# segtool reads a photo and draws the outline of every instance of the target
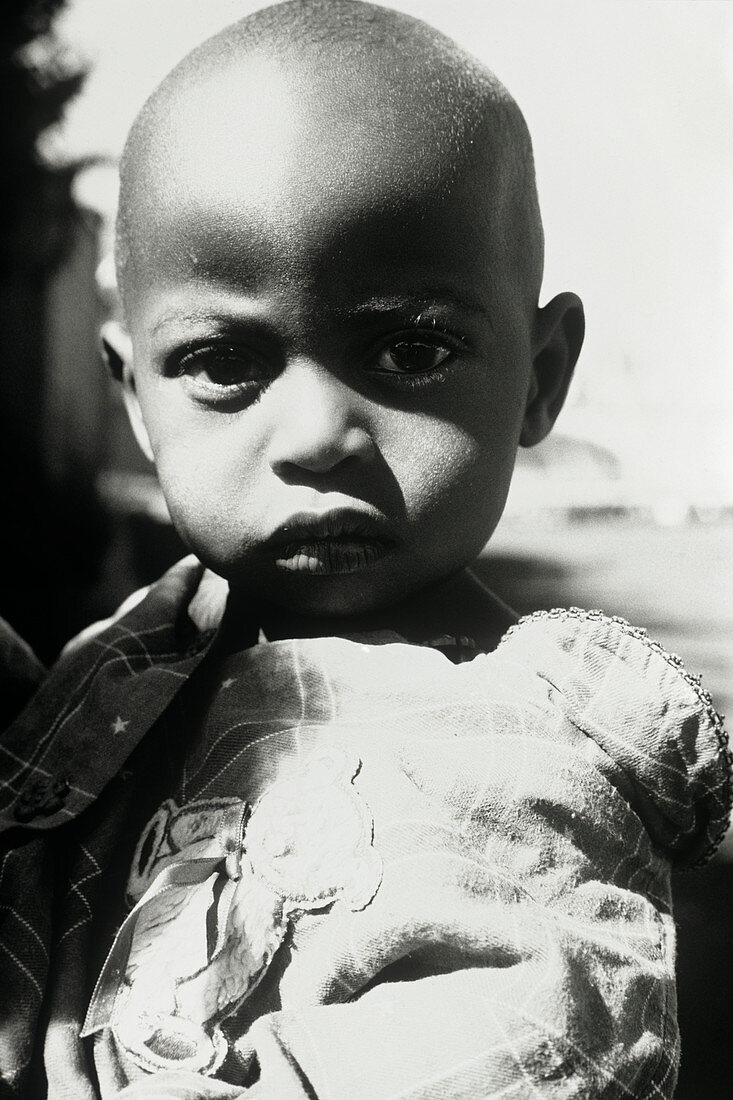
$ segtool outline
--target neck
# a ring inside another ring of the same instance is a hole
[[[516,618],[513,612],[475,577],[470,570],[464,569],[453,576],[412,594],[400,603],[356,615],[333,617],[307,615],[267,602],[254,603],[241,593],[231,591],[226,616],[233,645],[252,644],[258,631],[269,641],[298,638],[331,637],[351,637],[356,634],[392,631],[408,642],[418,644],[429,642],[446,635],[473,639],[479,651],[491,651]]]

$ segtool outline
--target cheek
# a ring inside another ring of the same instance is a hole
[[[219,539],[226,537],[226,531],[241,526],[236,520],[248,498],[253,463],[242,461],[239,434],[232,430],[233,426],[221,423],[214,428],[208,420],[191,414],[190,408],[174,400],[161,401],[152,408],[152,414],[146,421],[158,477],[173,521],[186,542],[211,534]]]
[[[187,447],[159,450],[156,465],[157,473],[174,525],[181,536],[190,547],[200,553],[206,544],[216,542],[224,549],[234,525],[235,503],[230,494],[231,481],[221,477],[215,465]]]
[[[417,417],[402,429],[396,442],[397,450],[390,463],[400,483],[408,513],[417,514],[453,513],[463,522],[500,511],[503,506],[514,464],[520,427],[519,419],[513,417],[507,422],[504,416],[476,415],[475,410],[463,410],[462,419],[430,416]]]

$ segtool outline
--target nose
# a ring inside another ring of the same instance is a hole
[[[277,398],[274,411],[275,421],[269,444],[269,463],[275,473],[286,477],[298,469],[314,474],[328,473],[345,462],[367,462],[374,452],[374,445],[365,416],[365,399],[344,380],[320,364],[299,362],[288,366],[277,381]]]

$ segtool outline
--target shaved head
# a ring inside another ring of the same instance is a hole
[[[564,399],[582,339],[582,306],[575,295],[562,293],[540,308],[542,241],[529,134],[515,102],[491,73],[456,45],[418,20],[374,5],[346,0],[291,0],[252,15],[211,38],[182,61],[147,102],[132,129],[122,160],[117,259],[125,325],[108,327],[108,361],[120,378],[137,441],[154,464],[175,527],[198,558],[238,588],[305,616],[348,616],[386,608],[461,571],[483,548],[502,514],[518,446],[535,444],[550,430]]]
[[[536,307],[542,272],[543,243],[529,134],[518,106],[493,74],[449,39],[419,20],[378,6],[347,0],[292,0],[259,11],[224,30],[195,49],[168,76],[144,106],[130,133],[122,159],[117,244],[118,281],[125,305],[143,267],[155,260],[155,251],[164,237],[170,246],[170,207],[190,204],[193,219],[199,186],[218,187],[223,207],[241,206],[242,218],[254,209],[292,243],[292,264],[298,265],[300,247],[323,210],[357,205],[361,211],[395,211],[407,201],[448,202],[458,189],[471,194],[476,220],[493,223],[495,243],[490,264],[503,266],[529,309]]]

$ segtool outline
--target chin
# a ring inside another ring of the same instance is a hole
[[[339,620],[365,615],[392,604],[395,600],[386,595],[381,595],[371,590],[365,592],[350,590],[341,585],[315,584],[310,590],[287,594],[279,593],[273,596],[273,601],[302,615]]]
[[[306,616],[339,620],[367,615],[397,604],[408,594],[405,584],[394,580],[390,583],[386,578],[366,575],[344,577],[324,576],[299,577],[295,580],[289,578],[283,583],[259,589],[257,595],[291,612]]]

